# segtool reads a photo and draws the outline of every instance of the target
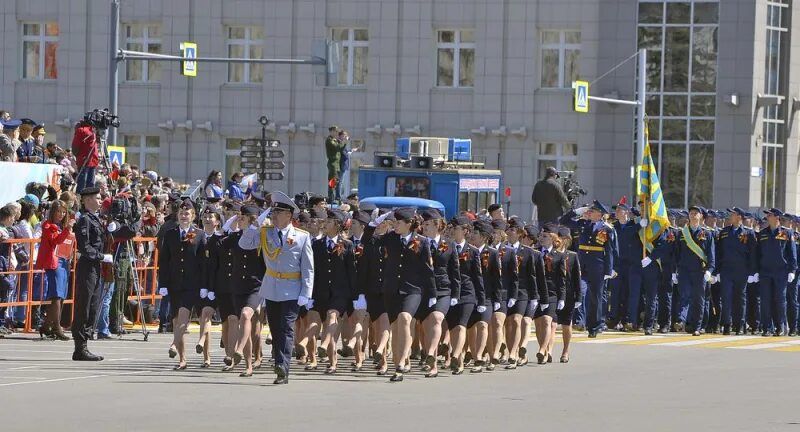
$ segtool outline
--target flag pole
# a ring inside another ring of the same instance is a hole
[[[637,129],[638,133],[636,162],[637,166],[636,172],[638,177],[641,167],[644,155],[644,150],[646,139],[645,125],[646,117],[645,113],[647,80],[646,59],[647,49],[640,49],[638,59],[638,99],[637,122]],[[649,216],[647,212],[648,204],[650,198],[648,193],[642,205],[641,213],[643,218],[647,219]],[[646,235],[643,235],[643,240],[642,244],[643,248],[643,259],[647,256]],[[641,197],[640,191],[637,191],[636,197]]]

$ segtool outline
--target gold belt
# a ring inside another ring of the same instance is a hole
[[[600,252],[604,252],[604,248],[600,246],[580,245],[579,246],[579,250],[587,251]]]
[[[293,280],[298,280],[302,277],[300,272],[277,272],[272,270],[268,268],[266,271],[267,275],[278,279]]]

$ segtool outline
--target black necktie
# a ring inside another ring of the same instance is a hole
[[[330,252],[333,248],[334,243],[332,239],[328,239],[328,249]]]
[[[457,252],[459,255],[462,251],[462,245],[458,244],[460,245],[457,245]]]
[[[180,239],[181,241],[185,240],[186,235],[186,231],[182,230],[180,230]]]
[[[358,246],[360,242],[360,240],[358,239],[354,239],[354,246],[357,247],[358,247]]]
[[[279,240],[280,247],[281,246],[283,245],[282,236],[282,232],[280,231],[277,232]]]

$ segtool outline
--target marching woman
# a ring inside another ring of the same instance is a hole
[[[537,246],[539,230],[535,225],[524,225],[524,234],[520,238],[520,243],[525,246],[531,248],[539,257],[537,261],[541,267],[536,269],[536,275],[538,299],[541,299],[546,288],[545,270],[543,256]],[[519,347],[517,365],[522,366],[527,365],[529,361],[527,354],[527,347],[530,340],[530,334],[533,329],[533,315],[538,309],[538,301],[530,301],[526,310],[522,318],[521,335],[521,339]]]
[[[234,365],[245,359],[245,371],[239,376],[250,377],[253,373],[253,354],[261,339],[255,336],[260,335],[261,324],[259,315],[262,307],[262,299],[259,294],[263,276],[266,271],[266,265],[257,250],[245,250],[239,246],[239,241],[244,230],[251,226],[260,226],[261,222],[257,220],[259,212],[259,208],[252,206],[246,206],[241,208],[241,215],[237,220],[239,231],[230,234],[223,243],[223,248],[229,248],[233,251],[232,272],[227,273],[232,289],[234,309],[239,315],[238,340],[235,345],[233,356]]]
[[[509,247],[515,250],[519,277],[519,287],[517,299],[514,304],[509,300],[508,316],[505,327],[506,333],[506,342],[509,353],[509,359],[506,369],[516,369],[520,358],[527,356],[527,339],[525,344],[521,346],[523,331],[529,331],[529,327],[523,328],[523,318],[529,308],[536,309],[540,298],[547,296],[544,269],[544,263],[541,253],[522,243],[521,239],[526,236],[523,222],[518,218],[512,217],[509,221],[506,231]]]
[[[187,367],[185,354],[184,339],[192,309],[198,298],[203,280],[201,267],[206,243],[206,237],[203,231],[192,225],[195,215],[195,208],[191,200],[187,199],[180,204],[177,217],[178,225],[167,232],[164,238],[159,259],[159,295],[164,296],[170,295],[170,308],[173,319],[173,341],[169,349],[170,359],[178,356],[179,362],[173,370],[183,370]]]
[[[493,243],[501,262],[501,282],[492,298],[493,310],[492,318],[490,322],[489,343],[490,363],[486,366],[488,371],[494,370],[495,366],[501,363],[501,348],[505,341],[504,332],[505,321],[508,313],[508,309],[514,307],[517,301],[519,286],[518,265],[515,250],[505,244],[507,223],[501,219],[492,220],[493,234]]]
[[[368,310],[369,305],[366,297],[370,282],[369,276],[373,271],[370,256],[365,253],[365,246],[363,242],[363,236],[364,230],[371,220],[370,214],[364,211],[354,211],[349,230],[353,246],[356,274],[352,303],[352,312],[350,317],[353,325],[353,333],[352,338],[354,342],[355,361],[352,371],[357,372],[361,370],[365,355],[366,335],[369,327]]]
[[[557,309],[563,309],[566,287],[566,266],[565,255],[558,250],[562,245],[557,233],[557,229],[555,225],[548,224],[543,227],[539,237],[539,242],[545,266],[545,275],[547,294],[540,299],[540,303],[533,316],[535,324],[537,340],[539,344],[539,349],[536,355],[539,364],[552,363],[552,357],[548,350],[551,340],[555,335],[553,323],[556,318]]]
[[[479,255],[484,291],[476,289],[477,305],[468,322],[469,342],[471,354],[474,359],[474,365],[470,371],[472,373],[481,373],[486,364],[485,357],[489,327],[489,322],[492,318],[492,299],[496,297],[501,284],[500,261],[498,251],[489,245],[493,237],[493,229],[490,223],[486,221],[475,221],[470,243],[476,248]]]
[[[446,315],[447,324],[449,329],[451,349],[450,367],[453,375],[461,375],[464,370],[464,348],[467,337],[467,326],[476,306],[478,295],[481,299],[481,305],[485,300],[484,288],[479,257],[480,253],[477,248],[467,243],[466,238],[470,234],[472,225],[469,219],[464,216],[457,216],[451,221],[455,252],[459,264],[460,292],[458,296],[452,296],[457,301],[450,308]]]
[[[436,359],[440,340],[442,336],[442,326],[445,318],[451,306],[456,306],[460,297],[460,283],[461,279],[457,252],[455,243],[444,238],[442,234],[446,226],[441,213],[434,209],[428,209],[422,212],[422,234],[430,240],[430,248],[433,259],[433,267],[436,286],[436,295],[423,303],[416,315],[417,319],[422,321],[423,336],[423,347],[422,351],[425,364],[423,370],[428,378],[438,377],[438,371]]]
[[[237,204],[231,209],[237,212],[228,218],[221,232],[209,239],[208,246],[210,262],[209,266],[214,278],[210,278],[209,289],[215,295],[220,318],[222,319],[221,343],[223,344],[225,351],[224,365],[222,371],[226,372],[233,370],[233,357],[238,339],[238,310],[235,308],[231,284],[233,275],[233,251],[237,247],[239,234],[235,235],[235,240],[226,241],[231,235],[238,231],[238,221],[241,208]],[[226,212],[227,217],[231,212]]]
[[[569,351],[572,334],[572,326],[573,312],[581,306],[585,292],[585,286],[582,286],[580,267],[578,256],[576,252],[570,250],[572,239],[571,233],[568,227],[558,227],[558,235],[561,241],[561,245],[558,250],[565,255],[566,279],[566,288],[563,308],[557,310],[557,322],[551,325],[552,334],[555,334],[557,324],[562,325],[563,348],[560,363],[569,363]],[[552,351],[555,340],[555,336],[551,336],[548,348],[548,353]]]
[[[382,223],[392,213],[395,218],[394,231],[384,234],[376,243],[383,246],[386,257],[386,264],[383,272],[386,276],[383,283],[385,305],[392,327],[392,349],[395,372],[389,381],[394,382],[403,381],[405,373],[410,371],[408,364],[412,340],[412,319],[424,298],[430,304],[431,299],[435,305],[436,290],[430,244],[428,240],[415,232],[419,224],[415,209],[410,207],[401,207],[390,213],[384,214],[371,223],[365,234],[368,240],[372,235],[374,227]]]
[[[61,317],[63,301],[67,294],[69,271],[69,262],[67,258],[56,257],[56,248],[67,240],[72,234],[72,228],[75,223],[75,219],[69,217],[69,211],[64,202],[57,200],[51,203],[47,219],[42,225],[41,241],[38,256],[34,268],[38,270],[45,270],[44,274],[46,293],[46,299],[51,301],[46,308],[47,313],[43,322],[40,327],[40,336],[51,336],[63,341],[70,340],[61,327]]]
[[[354,291],[356,273],[353,243],[345,238],[342,233],[346,219],[345,213],[337,209],[329,210],[321,231],[325,236],[312,242],[314,261],[314,284],[312,301],[313,305],[308,314],[310,338],[312,342],[321,325],[321,348],[326,349],[330,363],[324,374],[331,375],[337,373],[337,357],[336,346],[339,334],[339,321],[346,311]],[[316,366],[316,355],[311,349],[309,368]]]
[[[211,257],[212,252],[218,255],[221,236],[220,228],[221,224],[221,215],[210,208],[206,208],[202,216],[203,231],[207,239],[206,247],[202,260],[202,272],[203,276],[201,284],[200,296],[195,308],[200,312],[199,329],[199,338],[195,348],[197,353],[203,355],[203,361],[202,368],[207,368],[211,366],[210,349],[210,336],[211,322],[217,306],[215,290],[216,274]]]
[[[367,305],[367,309],[371,322],[371,332],[374,336],[374,342],[373,359],[376,363],[377,375],[381,376],[386,375],[388,368],[387,355],[391,326],[384,299],[383,289],[386,257],[384,247],[378,244],[378,240],[393,228],[394,216],[390,214],[375,228],[372,238],[368,240],[362,234],[363,255],[367,260],[366,264],[367,272],[363,271],[361,266],[358,270],[359,283],[365,283],[365,294]],[[356,255],[360,253],[357,246]]]

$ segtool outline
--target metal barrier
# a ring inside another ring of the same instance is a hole
[[[22,245],[30,251],[30,259],[25,268],[6,271],[0,271],[0,277],[7,276],[14,276],[14,294],[15,299],[26,298],[22,301],[16,301],[12,298],[5,302],[0,301],[0,309],[14,321],[14,316],[7,309],[19,307],[25,307],[24,332],[33,332],[37,330],[32,327],[34,309],[52,302],[45,299],[44,284],[44,277],[45,271],[35,269],[34,251],[38,249],[40,239],[34,239],[10,239],[0,243],[10,245],[7,259],[14,250],[14,245]],[[141,290],[141,300],[155,305],[161,298],[157,291],[158,257],[157,239],[152,237],[135,237],[133,241],[134,251],[147,251],[141,254],[135,253],[135,264],[132,269],[137,272]],[[69,322],[72,323],[76,271],[75,247],[73,249],[69,267],[69,283],[67,295],[63,302],[64,306],[69,306],[69,313],[64,312],[61,316],[69,316]],[[132,285],[126,296],[127,300],[137,300],[137,296]],[[140,314],[136,314],[134,319],[138,325]],[[104,267],[102,275],[107,275],[108,267]],[[28,295],[20,295],[23,291]],[[139,308],[145,306],[140,303]],[[107,282],[103,277],[103,283]]]

